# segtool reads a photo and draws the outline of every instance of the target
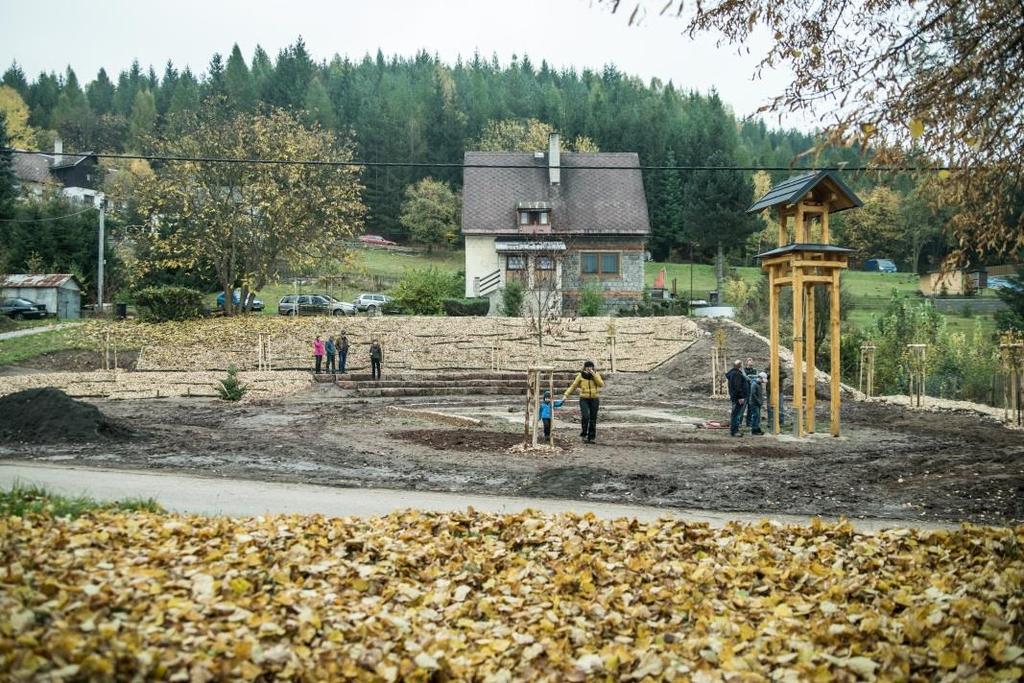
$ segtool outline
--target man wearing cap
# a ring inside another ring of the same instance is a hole
[[[742,368],[742,360],[736,359],[732,369],[726,374],[729,396],[732,403],[732,408],[730,422],[730,435],[734,437],[742,436],[740,431],[747,393],[748,383]]]
[[[565,392],[563,399],[568,399],[572,393],[578,389],[580,398],[581,430],[581,438],[588,443],[594,443],[596,438],[596,428],[599,405],[599,391],[604,385],[602,378],[596,370],[594,362],[589,360],[584,363],[582,371],[578,373],[571,385]]]

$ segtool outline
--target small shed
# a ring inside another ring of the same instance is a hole
[[[926,296],[962,296],[987,287],[987,273],[985,269],[977,269],[968,271],[962,270],[934,271],[920,276],[919,285],[920,292]]]
[[[8,274],[0,277],[0,295],[4,298],[23,298],[46,306],[47,314],[62,319],[76,319],[81,317],[81,287],[74,275],[70,274]]]

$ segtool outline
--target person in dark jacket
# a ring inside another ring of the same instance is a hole
[[[766,392],[765,383],[767,379],[767,373],[761,372],[753,379],[747,411],[748,416],[752,416],[751,427],[751,435],[763,435],[764,433],[761,428],[761,409],[765,402]]]
[[[340,374],[346,374],[346,364],[349,347],[349,341],[346,332],[342,331],[341,336],[337,339],[336,346],[338,357],[338,370]]]
[[[733,367],[726,375],[729,396],[732,403],[730,423],[730,435],[734,437],[742,435],[740,431],[748,387],[748,383],[742,369],[742,361],[737,359]]]
[[[333,375],[335,371],[335,358],[336,348],[333,339],[328,336],[325,341],[324,348],[325,348],[326,368],[326,372]]]
[[[370,348],[371,371],[372,379],[379,381],[381,378],[381,371],[383,359],[383,350],[378,340],[373,338]]]
[[[751,397],[753,390],[758,378],[758,371],[754,366],[754,361],[752,357],[748,357],[745,362],[744,370],[744,374],[748,384],[748,389],[746,399],[747,408],[745,412],[746,416],[745,420],[747,426],[752,428],[752,422]]]

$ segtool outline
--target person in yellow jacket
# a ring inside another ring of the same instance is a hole
[[[597,419],[600,401],[599,397],[600,389],[604,387],[604,381],[596,370],[594,362],[588,360],[564,394],[565,400],[578,389],[580,398],[581,428],[581,438],[588,443],[594,443],[596,438],[596,431]]]

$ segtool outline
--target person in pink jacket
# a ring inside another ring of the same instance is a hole
[[[321,374],[321,369],[323,358],[325,354],[325,345],[320,336],[317,335],[313,343],[314,356],[315,360],[315,371],[317,374]]]

